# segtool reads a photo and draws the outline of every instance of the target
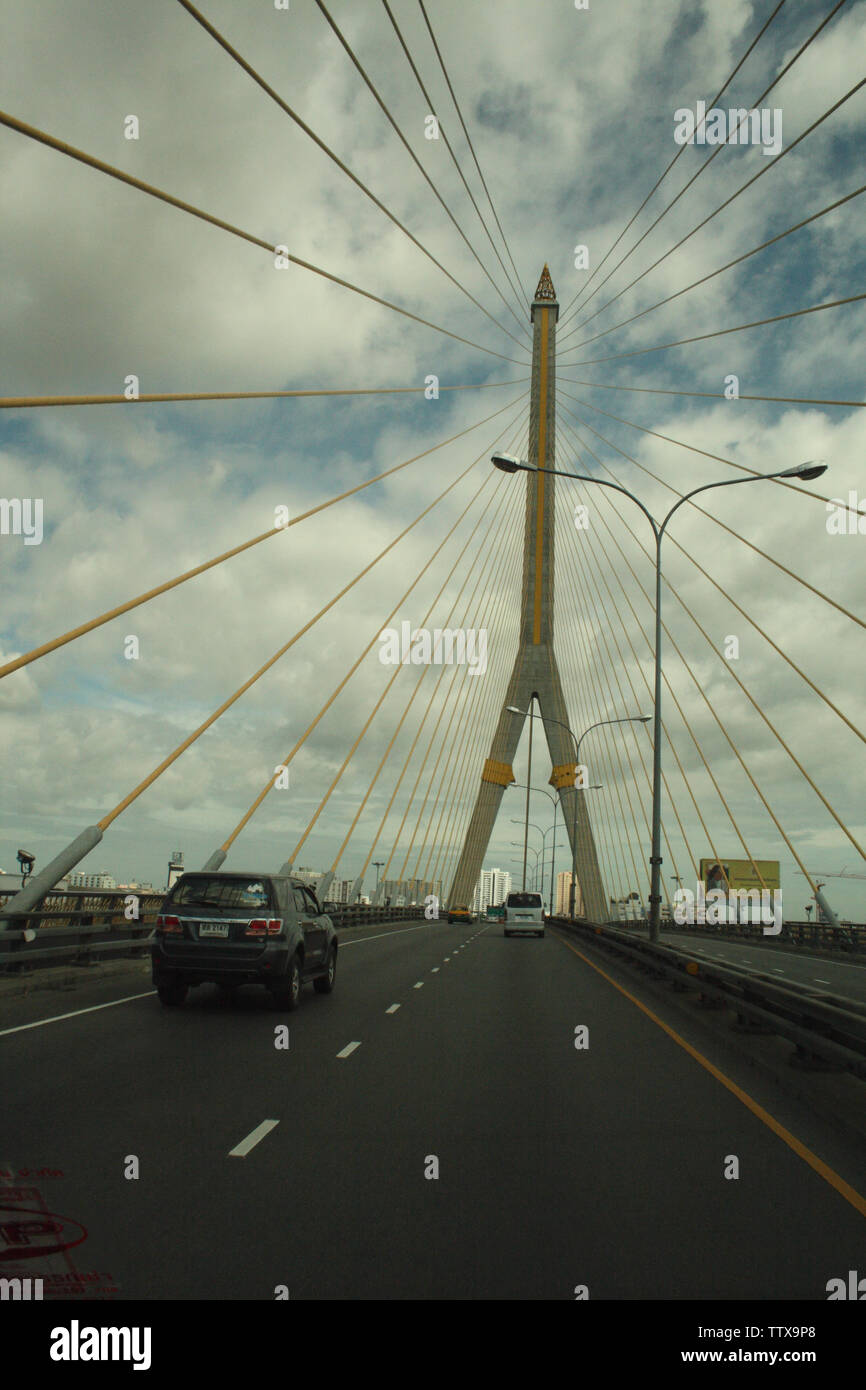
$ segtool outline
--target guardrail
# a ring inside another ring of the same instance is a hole
[[[146,948],[164,892],[138,894],[124,890],[98,891],[70,890],[48,893],[38,909],[6,918],[7,930],[0,932],[0,972],[13,975],[34,967],[45,967],[64,962],[79,965],[92,964],[118,953],[141,954]],[[0,922],[5,905],[13,894],[0,894]]]
[[[146,951],[164,895],[163,891],[139,894],[120,890],[102,891],[70,890],[48,894],[38,909],[7,918],[8,928],[0,933],[0,974],[18,974],[27,969],[43,968],[65,962],[74,965],[91,965],[119,953],[133,957]],[[424,907],[385,908],[356,904],[330,914],[338,932],[373,923],[424,918]],[[137,898],[137,917],[128,917],[130,896]],[[13,894],[0,894],[0,922],[6,904]]]
[[[805,1064],[849,1071],[866,1081],[866,1004],[808,986],[781,985],[769,975],[736,966],[693,959],[684,948],[651,943],[620,928],[553,918],[552,923],[672,983],[676,989],[695,989],[705,1000],[734,1010],[740,1025],[753,1031],[778,1034],[794,1044],[798,1059]]]
[[[402,920],[424,920],[424,905],[411,907],[378,907],[361,904],[345,905],[339,910],[335,910],[329,914],[337,931],[383,922]]]
[[[760,925],[748,923],[729,923],[721,925],[681,925],[671,921],[661,921],[662,931],[681,932],[689,934],[701,933],[719,940],[727,939],[760,944],[779,942],[790,946],[830,952],[841,952],[866,956],[866,926],[844,922],[838,929],[827,923],[783,922],[781,932],[775,935],[765,935]],[[645,926],[645,922],[633,924]]]

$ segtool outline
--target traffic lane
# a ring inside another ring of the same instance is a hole
[[[382,1016],[393,995],[404,998],[414,981],[470,934],[467,930],[432,922],[424,932],[390,933],[342,947],[336,988],[332,996],[319,996],[305,987],[300,1008],[290,1015],[275,1011],[265,990],[247,989],[228,999],[209,986],[192,992],[184,1009],[165,1009],[152,997],[0,1037],[0,1087],[16,1100],[0,1123],[0,1160],[22,1170],[59,1169],[64,1177],[50,1183],[52,1207],[83,1223],[91,1234],[84,1255],[112,1272],[130,1297],[130,1270],[141,1258],[130,1233],[138,1228],[170,1249],[174,1232],[197,1208],[197,1181],[188,1189],[202,1151],[207,1165],[225,1161],[230,1150],[280,1102],[278,1116],[284,1123],[316,1104],[338,1051],[350,1040],[363,1037],[370,1015]],[[141,1178],[127,1181],[122,1172],[131,1154],[139,1160]],[[289,1050],[275,1048],[275,1027],[289,1027]],[[180,1175],[181,1199],[174,1205],[170,1196],[174,1178]]]
[[[469,935],[468,931],[432,922],[427,932],[392,933],[363,941],[341,943],[336,987],[332,996],[318,997],[310,985],[304,987],[300,1009],[293,1014],[277,1011],[266,990],[249,986],[228,995],[207,984],[191,991],[183,1009],[163,1008],[154,994],[93,1012],[83,1012],[0,1037],[0,1082],[17,1101],[17,1134],[22,1135],[31,1119],[37,1132],[44,1132],[44,1118],[60,1108],[73,1113],[75,1104],[88,1100],[80,1111],[93,1123],[101,1108],[110,1118],[143,1105],[147,1098],[140,1088],[149,1084],[157,1095],[163,1078],[171,1077],[173,1093],[207,1080],[207,1062],[212,1046],[232,1045],[228,1060],[234,1068],[254,1064],[263,1045],[269,1057],[274,1051],[274,1028],[280,1023],[290,1026],[290,1041],[308,1052],[337,1040],[350,1024],[358,1028],[370,1007],[378,1009],[380,989],[398,989],[440,959],[440,945]],[[138,1077],[136,1097],[130,1096],[128,1077]]]
[[[862,1262],[863,1219],[757,1118],[627,999],[550,933],[545,940],[503,937],[488,930],[471,942],[391,1019],[383,1017],[361,1048],[331,1070],[326,1088],[300,1123],[279,1125],[241,1164],[216,1165],[209,1175],[204,1222],[219,1228],[220,1240],[201,1264],[201,1239],[188,1227],[182,1268],[168,1270],[168,1296],[212,1298],[271,1297],[281,1284],[297,1299],[573,1298],[576,1285],[586,1285],[593,1299],[824,1299],[827,1280]],[[723,1177],[732,1154],[742,1166],[738,1181]],[[588,1049],[573,1046],[578,1026],[588,1027]],[[435,1158],[440,1176],[426,1177]]]
[[[5,1029],[90,1007],[109,1004],[136,994],[149,993],[152,989],[150,955],[83,966],[69,966],[64,969],[52,968],[29,975],[0,975],[0,1038]],[[338,933],[341,945],[395,932],[424,931],[432,924],[425,921],[411,922],[404,921],[371,923],[359,928],[347,929]]]
[[[866,966],[852,961],[811,957],[786,949],[783,945],[751,946],[697,934],[667,933],[662,932],[660,938],[663,943],[701,956],[774,976],[782,983],[806,985],[813,989],[866,1002]]]

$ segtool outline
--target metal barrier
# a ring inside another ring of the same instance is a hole
[[[662,921],[661,928],[664,932],[705,933],[715,939],[762,944],[777,942],[796,947],[835,953],[840,952],[866,956],[866,926],[843,922],[839,929],[827,923],[785,922],[778,935],[765,935],[760,925],[748,923],[728,923],[721,925],[681,925],[671,921]],[[633,924],[645,926],[645,922]]]
[[[342,905],[340,909],[328,913],[337,931],[368,925],[398,921],[409,921],[424,920],[424,905],[405,907],[379,907],[363,904]]]
[[[6,918],[7,929],[0,934],[0,971],[11,975],[34,966],[44,967],[63,962],[85,965],[109,958],[113,953],[141,954],[146,948],[164,892],[136,894],[125,890],[99,891],[71,890],[48,894],[38,909]],[[136,898],[137,917],[127,916],[129,897]],[[3,920],[3,907],[12,894],[0,894],[0,920]]]
[[[109,958],[116,953],[135,957],[146,952],[165,892],[136,894],[123,890],[101,891],[71,890],[47,895],[39,909],[6,919],[7,930],[0,932],[0,974],[18,974],[26,969],[46,967],[62,963],[90,965]],[[337,931],[348,930],[373,923],[424,919],[424,907],[384,908],[355,903],[329,915]],[[132,895],[138,899],[138,918],[127,918],[127,900]],[[3,918],[3,908],[13,894],[0,894],[0,922]]]
[[[696,990],[706,1000],[725,1005],[736,1013],[740,1023],[756,1031],[778,1034],[794,1044],[801,1061],[849,1071],[866,1080],[866,1004],[805,985],[780,985],[769,975],[736,966],[693,959],[684,948],[651,943],[620,928],[553,918],[552,924],[577,935],[660,978],[667,978],[676,988]]]

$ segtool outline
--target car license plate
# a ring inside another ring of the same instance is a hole
[[[227,938],[229,934],[229,925],[216,923],[199,923],[198,933],[200,937],[205,936]]]

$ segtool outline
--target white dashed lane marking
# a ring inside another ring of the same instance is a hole
[[[419,982],[417,982],[414,986],[415,989],[419,989],[424,986],[423,985],[423,981]]]
[[[337,1054],[337,1059],[344,1059],[351,1055],[362,1043],[359,1041],[352,1041]]]
[[[273,1129],[278,1125],[279,1121],[271,1119],[262,1122],[244,1139],[234,1148],[229,1152],[228,1156],[244,1157]]]
[[[386,1014],[393,1014],[401,1007],[399,1003],[395,1003],[397,1004],[393,1004],[386,1009]]]

